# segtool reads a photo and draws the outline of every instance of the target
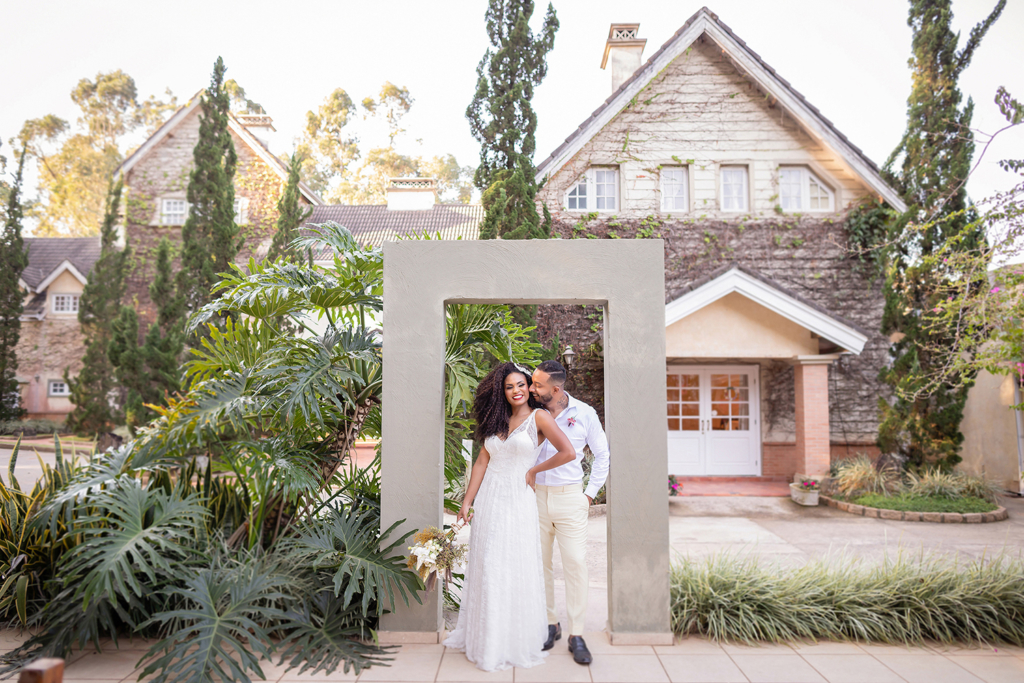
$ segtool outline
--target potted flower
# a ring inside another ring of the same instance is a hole
[[[817,506],[819,503],[819,483],[816,479],[804,478],[799,481],[790,484],[791,499],[801,506]]]
[[[678,496],[680,491],[682,490],[682,484],[678,482],[676,475],[668,475],[668,487],[670,496]]]

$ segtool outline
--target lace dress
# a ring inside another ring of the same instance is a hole
[[[547,636],[547,617],[536,494],[525,482],[526,472],[536,463],[537,431],[534,412],[504,441],[493,435],[484,442],[491,459],[474,503],[468,562],[457,627],[444,643],[447,647],[461,651],[481,670],[496,671],[513,667],[528,668],[542,663],[547,654],[541,650]]]

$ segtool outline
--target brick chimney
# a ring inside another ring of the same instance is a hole
[[[272,133],[277,132],[272,123],[272,118],[264,114],[234,114],[239,123],[257,138],[265,147],[269,148]]]
[[[391,178],[388,183],[387,190],[387,209],[404,211],[415,210],[430,210],[437,202],[437,179],[431,178],[408,177],[410,178]]]
[[[606,69],[610,61],[611,67],[612,93],[616,92],[621,85],[632,76],[642,63],[642,54],[646,44],[646,39],[637,39],[639,24],[611,24],[601,65],[601,69]]]

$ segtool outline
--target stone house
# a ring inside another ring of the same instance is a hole
[[[25,293],[19,342],[16,348],[21,405],[26,409],[28,419],[47,419],[62,421],[73,408],[68,396],[70,392],[64,376],[66,370],[73,377],[80,369],[85,346],[78,319],[78,303],[88,276],[100,254],[100,237],[83,238],[24,238],[30,261],[21,276],[20,284]]]
[[[646,62],[640,63],[646,41],[638,37],[638,24],[612,24],[601,67],[611,69],[612,95],[537,167],[538,199],[550,209],[562,239],[659,237],[665,240],[666,416],[670,474],[689,476],[735,476],[780,479],[827,473],[832,459],[859,452],[877,453],[878,399],[886,394],[876,375],[887,358],[888,340],[879,333],[883,302],[880,283],[851,256],[844,221],[849,211],[866,200],[879,200],[900,211],[905,208],[897,193],[882,180],[877,166],[706,7],[697,12]],[[577,352],[576,391],[598,404],[602,395],[600,310],[550,306],[539,309],[538,326],[543,338],[557,334]]]
[[[168,237],[177,247],[181,238],[181,229],[188,215],[187,188],[193,164],[193,150],[198,140],[202,90],[181,107],[114,171],[125,178],[123,240],[133,249],[126,290],[128,301],[133,303],[139,314],[141,331],[155,319],[156,310],[147,291],[154,275],[156,250],[161,238]],[[251,257],[261,258],[266,255],[276,228],[278,200],[287,182],[288,168],[285,162],[270,151],[267,141],[274,130],[271,117],[263,115],[238,115],[229,115],[229,129],[238,159],[234,181],[236,219],[243,243],[236,262],[244,263]],[[319,196],[304,183],[300,183],[300,201],[307,206],[324,204]]]

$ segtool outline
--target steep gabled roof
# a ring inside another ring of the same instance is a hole
[[[682,27],[597,109],[557,148],[537,167],[537,182],[553,175],[622,110],[650,82],[702,35],[707,35],[724,53],[738,70],[764,92],[770,94],[807,133],[840,156],[870,189],[897,210],[905,211],[905,204],[896,192],[881,177],[878,166],[850,141],[826,118],[714,14],[704,6],[685,22]]]
[[[28,250],[29,261],[20,279],[34,292],[38,292],[45,288],[57,275],[66,270],[70,272],[83,283],[99,258],[101,249],[99,236],[82,238],[25,238],[25,244]]]
[[[389,210],[386,205],[329,205],[315,206],[304,227],[333,221],[347,228],[361,245],[381,248],[384,242],[425,235],[432,237],[439,235],[442,240],[479,240],[479,230],[485,214],[482,205],[446,204],[435,204],[428,210]],[[330,258],[330,254],[314,256]]]
[[[115,175],[126,174],[200,105],[204,90],[199,90],[187,103],[183,105],[115,170]],[[234,115],[229,114],[229,128],[234,132],[266,163],[286,182],[290,170],[285,162],[270,152],[268,148],[236,119]],[[300,181],[299,188],[302,195],[314,206],[323,204],[323,199],[305,183]]]

